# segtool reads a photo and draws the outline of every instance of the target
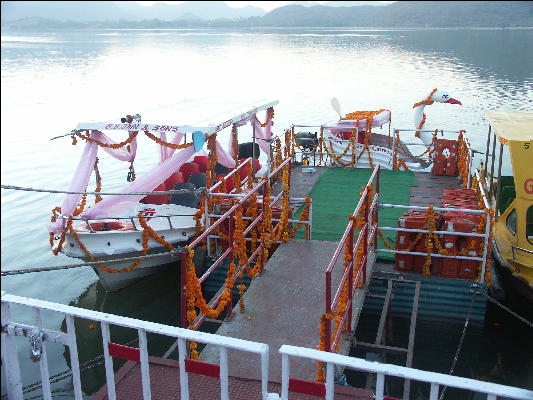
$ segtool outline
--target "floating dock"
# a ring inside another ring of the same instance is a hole
[[[281,355],[276,351],[284,344],[313,348],[319,345],[319,323],[321,315],[325,313],[325,271],[339,243],[335,233],[331,241],[320,239],[330,233],[328,226],[321,234],[320,218],[327,220],[327,215],[320,217],[320,203],[314,197],[315,184],[329,169],[324,167],[313,167],[313,172],[303,172],[301,167],[294,167],[291,176],[291,197],[313,196],[313,240],[294,238],[287,243],[281,244],[268,261],[262,274],[251,281],[243,297],[246,310],[242,314],[236,301],[231,318],[221,321],[216,334],[269,344],[269,392],[280,392]],[[353,345],[366,348],[370,351],[405,353],[407,357],[406,366],[412,365],[416,321],[418,316],[429,318],[455,317],[463,318],[471,298],[467,294],[471,281],[433,277],[424,277],[420,274],[395,271],[393,258],[389,253],[388,260],[377,259],[377,253],[370,253],[365,284],[356,290],[353,299],[351,333],[343,333],[338,354],[348,354]],[[230,398],[259,398],[261,393],[260,371],[255,368],[257,361],[244,352],[230,352],[228,360]],[[460,187],[458,178],[415,173],[412,187],[403,188],[406,205],[440,206],[443,189]],[[179,398],[179,374],[177,361],[150,357],[150,369],[153,398],[160,398],[157,394],[161,389],[161,398]],[[392,313],[399,312],[411,317],[411,331],[407,348],[393,348],[386,345],[386,322]],[[381,310],[382,315],[375,343],[356,343],[353,336],[363,306]],[[116,375],[117,398],[130,398],[141,392],[140,365],[128,361]],[[191,398],[219,398],[221,385],[217,379],[191,373],[190,390]],[[317,363],[304,360],[293,359],[290,375],[297,379],[316,381]],[[373,399],[372,382],[371,377],[365,389],[335,385],[335,398]],[[215,346],[208,345],[200,353],[200,361],[218,365],[220,353]],[[369,173],[365,170],[339,170],[346,180],[360,172],[359,180],[367,181]],[[484,318],[485,304],[478,296],[471,318]],[[332,282],[339,282],[342,272],[342,256],[333,269]],[[348,188],[355,195],[350,198],[352,210],[362,185],[357,182]],[[330,212],[341,213],[344,225],[339,227],[339,231],[346,229],[347,213],[334,207]],[[325,195],[333,205],[337,197],[347,195],[330,192]],[[105,385],[93,398],[98,399],[108,398]],[[388,189],[399,191],[392,186],[380,188],[380,204]],[[399,295],[398,288],[402,282],[410,287]],[[395,180],[401,175],[399,171],[386,171],[392,173],[390,179]],[[314,397],[292,393],[291,399]],[[404,391],[409,394],[409,381],[405,380]],[[219,279],[225,279],[225,273],[222,267]],[[276,193],[276,185],[271,192]]]

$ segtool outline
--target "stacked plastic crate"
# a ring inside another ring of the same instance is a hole
[[[458,144],[457,140],[437,139],[436,141],[433,168],[433,175],[444,176],[458,176],[458,171],[457,163],[458,159]]]
[[[477,256],[477,253],[480,248],[482,238],[462,235],[457,232],[472,233],[476,233],[478,226],[481,221],[481,215],[455,211],[444,212],[445,222],[442,231],[450,231],[455,233],[441,235],[441,243],[448,253],[454,255]],[[443,208],[469,209],[478,210],[478,199],[474,190],[468,189],[445,189],[443,193],[442,204]],[[455,278],[472,279],[476,277],[477,267],[479,262],[470,260],[450,258],[446,258],[442,265],[440,276],[451,278]]]
[[[398,232],[397,235],[396,247],[401,250],[409,250],[413,252],[418,252],[427,253],[426,243],[428,235],[427,233],[411,232]],[[398,228],[428,230],[427,217],[428,210],[411,210],[398,219]],[[395,261],[395,269],[403,271],[412,271],[422,273],[426,258],[426,256],[405,254],[396,254]],[[434,224],[436,230],[440,230],[444,221],[444,215],[438,212],[434,212]],[[439,274],[440,263],[440,259],[436,257],[432,257],[431,271],[435,274]],[[433,252],[434,254],[437,250],[434,245]],[[418,235],[420,235],[419,239],[417,240]]]

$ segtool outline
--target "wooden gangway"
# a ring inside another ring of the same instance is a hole
[[[313,348],[317,348],[319,341],[319,324],[321,315],[325,312],[325,298],[326,288],[325,271],[339,243],[335,242],[293,239],[289,242],[280,245],[266,265],[265,272],[259,277],[254,279],[244,295],[245,313],[240,313],[238,303],[234,308],[231,319],[223,322],[216,333],[220,335],[261,342],[269,345],[270,353],[269,376],[276,376],[281,370],[281,357],[277,350],[284,344]],[[259,372],[253,366],[256,360],[251,360],[246,354],[232,353],[229,358],[229,371],[231,375],[246,375],[256,379]],[[291,370],[294,377],[307,380],[315,380],[317,369],[316,363],[303,360],[294,360]],[[365,285],[356,291],[353,301],[352,333],[355,329],[363,303],[366,289]],[[213,346],[208,346],[199,354],[202,361],[219,364],[219,351]],[[339,353],[348,354],[351,343],[350,334],[345,334]],[[342,265],[336,265],[333,271],[332,282],[339,282],[342,272]],[[366,276],[368,282],[373,262],[369,262]],[[343,264],[341,256],[337,264]]]

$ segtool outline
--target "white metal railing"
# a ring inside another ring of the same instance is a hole
[[[50,378],[47,361],[45,342],[51,342],[69,347],[75,399],[83,399],[80,371],[74,324],[74,317],[101,323],[103,347],[108,394],[108,398],[112,400],[116,399],[113,360],[109,353],[110,335],[109,326],[114,325],[138,330],[139,353],[142,381],[143,399],[151,399],[150,381],[146,333],[158,334],[178,339],[180,383],[181,399],[189,399],[188,376],[185,365],[186,347],[186,340],[218,346],[220,350],[220,373],[221,399],[229,400],[228,381],[228,349],[238,350],[260,355],[262,398],[266,400],[269,396],[267,389],[268,378],[269,348],[266,344],[212,334],[109,314],[40,300],[12,295],[2,292],[1,298],[2,352],[2,360],[5,368],[8,394],[9,400],[23,400],[23,395],[21,377],[15,336],[27,336],[32,338],[34,354],[40,358],[40,368],[43,385],[43,396],[45,400],[52,399],[50,387]],[[67,333],[43,328],[40,314],[41,310],[57,312],[65,315],[67,329]],[[34,310],[35,324],[31,325],[15,322],[11,315],[10,308],[11,304],[25,306]]]
[[[377,374],[375,400],[384,400],[385,377],[390,376],[431,383],[430,400],[437,400],[440,386],[452,387],[485,394],[488,400],[496,400],[498,396],[524,400],[533,400],[533,391],[509,386],[460,377],[389,364],[384,364],[376,362],[370,362],[363,359],[351,357],[329,352],[283,344],[279,351],[282,355],[282,379],[281,400],[287,400],[289,391],[290,357],[297,357],[327,363],[326,371],[325,396],[326,400],[334,399],[334,378],[335,366],[341,366],[351,369]]]
[[[81,379],[74,324],[74,318],[87,319],[101,324],[108,395],[108,399],[116,399],[113,361],[108,347],[111,342],[109,325],[119,326],[138,330],[139,340],[139,359],[141,370],[143,399],[151,399],[147,342],[147,332],[177,338],[179,351],[180,394],[182,399],[189,399],[188,377],[185,362],[187,340],[218,346],[220,350],[220,370],[221,399],[229,399],[228,380],[228,349],[238,350],[260,355],[262,400],[279,399],[278,394],[267,392],[269,357],[269,347],[265,344],[180,328],[34,299],[7,294],[3,291],[1,296],[2,352],[2,360],[6,376],[8,395],[9,399],[23,400],[23,391],[15,336],[29,337],[32,354],[39,361],[42,381],[43,399],[52,399],[45,343],[50,342],[68,346],[70,351],[72,375],[75,399],[82,399]],[[325,399],[334,399],[334,376],[335,366],[342,366],[352,369],[377,374],[376,393],[374,397],[378,400],[383,400],[385,377],[390,376],[431,383],[430,400],[437,400],[440,385],[488,394],[488,400],[496,400],[496,395],[516,399],[533,399],[533,391],[508,386],[388,364],[384,364],[318,350],[287,345],[283,345],[279,350],[282,355],[282,376],[281,399],[288,400],[290,368],[290,356],[325,362],[327,366],[325,389]],[[67,329],[67,333],[44,328],[41,316],[41,310],[57,312],[65,315]],[[15,322],[11,315],[10,305],[19,305],[31,308],[34,313],[35,324],[31,325]]]

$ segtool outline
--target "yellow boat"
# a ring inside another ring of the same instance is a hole
[[[533,111],[515,111],[499,110],[486,112],[486,116],[490,126],[487,144],[485,179],[488,173],[488,158],[491,134],[493,132],[491,176],[494,178],[485,180],[492,196],[492,207],[495,212],[495,224],[493,228],[493,253],[498,271],[501,275],[506,293],[518,295],[533,303]],[[508,145],[513,172],[513,177],[501,176],[502,155],[504,147]],[[496,139],[500,142],[498,170],[497,176],[494,175]]]

